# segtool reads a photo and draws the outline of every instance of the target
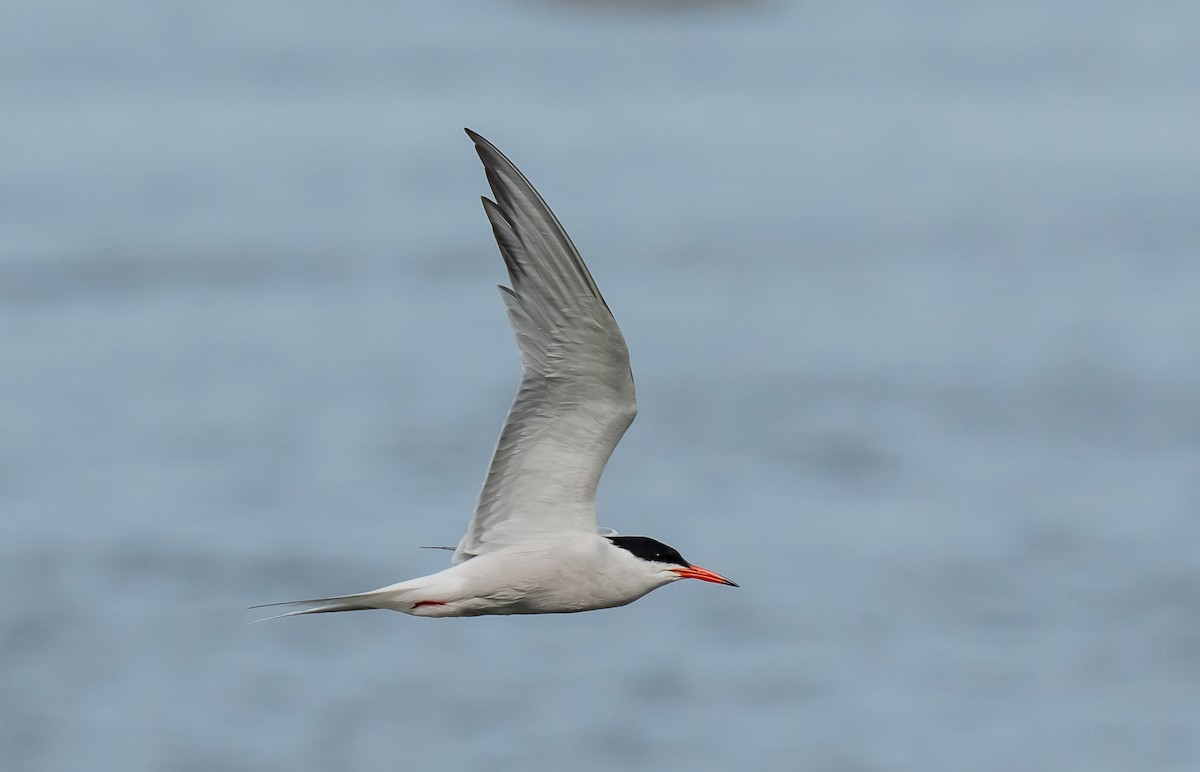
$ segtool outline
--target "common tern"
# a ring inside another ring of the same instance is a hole
[[[472,520],[454,551],[449,569],[363,593],[264,605],[301,607],[280,616],[389,608],[415,616],[432,617],[581,612],[625,605],[666,584],[689,578],[737,587],[730,579],[686,561],[676,549],[646,536],[621,535],[596,526],[595,494],[604,466],[638,410],[625,340],[583,260],[556,217],[524,175],[490,142],[467,128],[483,165],[494,199],[481,199],[507,269],[512,287],[499,287],[520,352],[524,375],[502,430]]]

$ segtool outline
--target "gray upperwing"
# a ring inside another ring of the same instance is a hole
[[[568,530],[595,531],[595,490],[606,462],[636,414],[636,398],[626,345],[617,325],[579,253],[543,199],[515,166],[484,138],[467,129],[483,162],[494,200],[482,199],[513,287],[500,287],[523,362],[523,378],[503,428],[472,520],[454,555],[453,563],[517,541],[534,540]]]

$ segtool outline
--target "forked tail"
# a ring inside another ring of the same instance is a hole
[[[378,595],[378,591],[339,596],[254,605],[251,609],[274,607],[291,606],[306,607],[252,621],[258,622],[299,615],[348,611],[371,610],[385,607],[372,603]]]

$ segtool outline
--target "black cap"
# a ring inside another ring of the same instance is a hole
[[[609,539],[614,545],[630,552],[635,556],[644,560],[687,567],[692,566],[681,555],[677,550],[652,538],[641,536],[610,536]]]

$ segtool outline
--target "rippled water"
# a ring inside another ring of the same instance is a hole
[[[1199,16],[1191,4],[710,4],[703,7],[574,4],[8,3],[0,12],[0,338],[0,751],[9,770],[654,769],[731,770],[1192,770],[1200,760],[1200,253]],[[588,259],[630,342],[642,413],[612,461],[600,493],[603,524],[658,537],[743,586],[672,585],[622,610],[541,618],[422,620],[379,611],[248,625],[250,603],[360,590],[441,568],[446,556],[417,546],[455,543],[465,526],[519,369],[494,287],[504,273],[475,197],[486,187],[462,125],[493,138],[539,185]]]

